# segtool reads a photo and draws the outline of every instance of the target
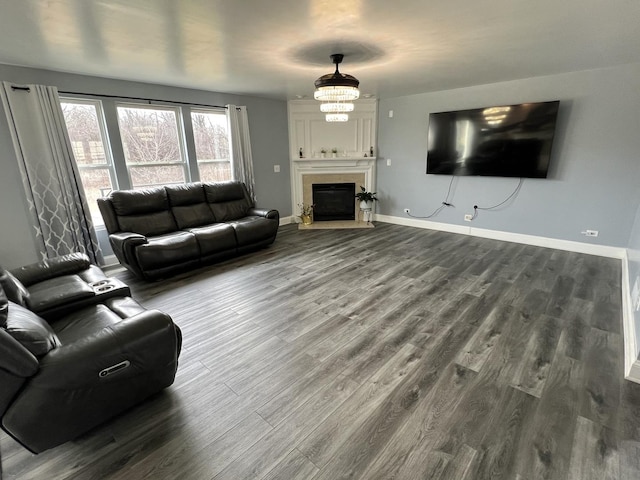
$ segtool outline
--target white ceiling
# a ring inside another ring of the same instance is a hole
[[[340,70],[360,79],[362,93],[386,97],[441,90],[521,78],[640,62],[640,0],[233,0],[0,0],[0,63],[232,93],[256,95],[284,99],[301,95],[312,96],[314,79],[332,71],[330,53],[346,54]]]

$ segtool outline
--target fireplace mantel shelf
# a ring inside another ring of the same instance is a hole
[[[376,159],[375,157],[339,157],[335,158],[313,158],[295,159],[293,160],[294,168],[303,170],[310,169],[334,169],[354,167],[368,167],[372,165],[375,165]]]
[[[351,157],[339,156],[337,157],[321,157],[299,158],[297,157],[292,160],[295,162],[322,161],[327,161],[332,162],[344,160],[376,160],[376,157]]]

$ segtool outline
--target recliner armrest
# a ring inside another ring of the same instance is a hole
[[[131,232],[117,232],[119,233],[110,234],[109,239],[114,251],[114,253],[119,260],[123,263],[137,267],[136,258],[134,252],[136,246],[148,243],[147,238],[143,235]]]
[[[264,209],[255,207],[248,210],[247,215],[252,216],[259,216],[270,219],[279,220],[279,214],[278,210],[272,209]]]
[[[146,371],[149,365],[166,365],[177,362],[177,346],[178,342],[175,325],[169,316],[157,310],[148,310],[71,343],[56,348],[40,359],[40,370],[32,380],[30,384],[53,389],[62,384],[68,389],[78,388],[119,378],[137,376],[140,371]],[[100,377],[100,371],[128,360],[130,365],[114,374]]]
[[[109,237],[119,242],[126,243],[140,244],[144,244],[148,242],[147,238],[143,235],[137,233],[131,232],[120,232],[118,233],[110,234]]]
[[[71,253],[73,254],[64,255],[41,261],[12,270],[11,272],[23,285],[28,286],[53,278],[64,275],[68,275],[77,273],[87,269],[91,264],[87,255],[82,253]]]
[[[32,376],[39,370],[38,361],[35,356],[28,351],[24,346],[10,335],[2,328],[0,328],[0,350],[2,353],[0,356],[0,368],[18,377],[27,378]]]

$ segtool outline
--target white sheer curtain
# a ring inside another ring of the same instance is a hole
[[[72,150],[58,96],[57,88],[38,85],[17,86],[3,81],[0,94],[7,117],[21,173],[30,212],[43,259],[78,251],[87,254],[94,263],[103,264],[103,259],[92,223],[86,198]]]
[[[231,151],[233,175],[235,180],[244,182],[249,192],[251,199],[255,204],[255,183],[250,139],[249,130],[247,108],[244,106],[226,105],[227,111],[227,117]]]

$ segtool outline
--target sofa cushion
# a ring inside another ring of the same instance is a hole
[[[207,202],[212,203],[226,202],[236,200],[248,200],[244,185],[240,182],[221,182],[217,183],[204,183],[203,186]]]
[[[5,329],[12,337],[20,343],[35,356],[43,356],[51,350],[60,345],[60,341],[54,331],[48,323],[36,314],[16,303],[9,302]]]
[[[207,205],[204,190],[202,184],[198,183],[193,184],[173,185],[165,187],[167,192],[171,209],[177,225],[178,229],[184,229],[214,223],[215,219],[211,210]]]
[[[188,183],[190,184],[169,185],[165,186],[170,207],[182,206],[205,203],[206,199],[203,187],[201,183]]]
[[[227,202],[214,204],[210,204],[210,207],[215,217],[218,222],[225,222],[243,218],[246,214],[250,207],[245,201],[241,200]]]
[[[134,190],[125,190],[115,191],[110,194],[111,202],[117,216],[126,215],[135,215],[167,210],[169,209],[168,197],[164,187],[158,187],[156,188]]]
[[[8,299],[13,302],[26,307],[28,303],[30,294],[24,285],[14,276],[8,271],[2,267],[0,267],[0,285],[4,291],[5,294]]]
[[[247,212],[252,206],[245,189],[244,185],[240,182],[224,182],[222,183],[215,183],[203,184],[207,200],[217,222],[224,222],[241,218],[245,216]]]
[[[257,216],[248,216],[228,223],[234,228],[238,245],[239,246],[245,246],[261,242],[275,236],[277,232],[278,224],[272,220]]]
[[[30,287],[30,291],[29,308],[36,312],[40,312],[65,304],[73,303],[86,298],[93,298],[95,295],[94,289],[76,275],[64,275],[59,277],[43,281],[35,284]]]
[[[122,320],[120,316],[115,313],[105,305],[99,304],[89,306],[66,315],[60,319],[52,322],[52,327],[62,344],[70,344],[82,339],[90,338],[92,334],[98,332],[104,328],[112,326],[118,323]]]
[[[172,207],[172,211],[178,227],[181,230],[204,225],[210,224],[215,222],[214,214],[206,203],[192,204],[194,205]]]
[[[142,270],[153,270],[172,265],[178,265],[187,261],[199,258],[199,247],[195,235],[189,232],[176,232],[168,234],[149,238],[148,243],[137,246],[135,253]]]
[[[161,235],[178,229],[170,210],[156,212],[138,215],[119,216],[118,221],[121,231],[137,233],[146,236]]]
[[[200,250],[200,255],[203,257],[220,252],[235,250],[237,245],[234,229],[231,225],[221,223],[194,228],[190,228],[188,231],[194,234],[198,242]]]

